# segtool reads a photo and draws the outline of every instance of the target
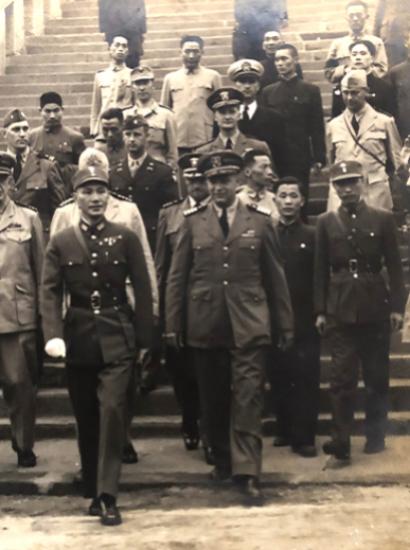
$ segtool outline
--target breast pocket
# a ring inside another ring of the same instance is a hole
[[[201,100],[201,102],[207,99],[211,93],[213,89],[214,88],[210,85],[206,84],[199,84],[193,88],[193,94],[196,100]]]
[[[68,288],[71,289],[72,285],[76,285],[78,284],[83,285],[84,279],[84,259],[72,256],[62,259],[61,266],[63,270],[65,279],[67,283]]]
[[[5,232],[5,236],[7,240],[15,243],[19,243],[24,244],[31,240],[31,233],[26,230],[10,229]]]
[[[247,237],[241,237],[238,242],[239,249],[243,252],[244,251],[246,251],[252,254],[257,254],[259,251],[261,242],[259,238]]]

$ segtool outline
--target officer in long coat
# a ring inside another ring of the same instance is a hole
[[[124,226],[107,221],[104,215],[108,199],[108,176],[98,168],[90,167],[78,172],[73,183],[81,218],[78,223],[54,235],[47,248],[42,281],[42,319],[47,353],[53,356],[66,356],[66,364],[68,387],[77,423],[84,490],[84,496],[93,499],[89,509],[90,515],[100,515],[103,525],[118,525],[122,519],[116,504],[125,432],[124,421],[126,394],[137,350],[151,346],[153,318],[151,285],[141,244],[134,232]],[[126,299],[126,279],[130,280],[137,306],[134,312]],[[68,292],[70,305],[62,321],[63,290]]]
[[[327,331],[332,359],[331,382],[331,396],[333,412],[333,438],[324,444],[323,450],[339,459],[350,459],[350,437],[352,430],[356,389],[360,366],[365,384],[365,425],[366,441],[364,453],[380,453],[385,447],[385,438],[387,419],[387,399],[389,383],[389,350],[391,330],[401,329],[405,297],[405,292],[395,222],[392,212],[368,206],[363,199],[364,179],[365,172],[361,164],[353,160],[333,164],[330,175],[331,180],[342,203],[337,211],[324,213],[318,219],[316,230],[316,249],[314,295],[317,318],[316,325],[322,334]],[[383,267],[388,272],[388,287],[382,271]]]
[[[0,297],[1,301],[0,316],[0,380],[11,423],[12,446],[18,457],[18,467],[34,467],[36,463],[36,456],[33,451],[34,442],[36,389],[38,385],[40,371],[38,362],[37,343],[37,331],[39,323],[39,292],[43,254],[43,239],[41,221],[35,209],[14,202],[10,197],[13,181],[14,157],[1,151],[0,156]]]
[[[293,319],[288,290],[277,245],[276,235],[270,216],[255,206],[243,205],[236,196],[237,176],[243,164],[241,157],[231,151],[216,151],[200,158],[199,168],[206,175],[210,190],[211,200],[209,204],[187,210],[174,252],[166,290],[166,326],[168,341],[176,346],[182,343],[194,349],[200,396],[210,444],[215,456],[215,469],[211,476],[217,480],[227,479],[233,475],[247,501],[260,505],[262,497],[258,484],[262,461],[261,417],[263,406],[263,386],[266,348],[271,342],[271,321],[281,334],[284,345],[289,342],[293,328]]]

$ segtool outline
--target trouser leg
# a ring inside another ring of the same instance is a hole
[[[126,394],[131,374],[132,364],[132,359],[119,361],[115,364],[106,365],[98,372],[98,380],[97,393],[100,417],[100,433],[98,451],[98,470],[97,493],[99,497],[103,493],[117,497],[118,487],[121,470],[121,462],[124,439],[124,421],[126,401]]]
[[[194,353],[194,361],[197,377],[202,414],[206,428],[206,434],[208,438],[208,442],[214,452],[216,468],[222,470],[231,470],[231,458],[229,438],[230,420],[231,385],[231,375],[229,353],[226,349],[208,350],[195,348]]]
[[[0,381],[3,387],[3,393],[10,417],[12,438],[15,447],[20,451],[27,451],[32,450],[34,443],[36,393],[37,389],[38,367],[38,358],[36,346],[36,331],[27,331],[26,332],[5,334],[0,335]]]
[[[259,476],[261,471],[262,453],[262,423],[263,401],[263,388],[265,372],[266,348],[234,349],[229,350],[231,362],[232,384],[231,423],[230,436],[232,460],[232,475],[246,475]]]
[[[276,436],[290,440],[292,412],[291,409],[291,391],[292,377],[291,373],[292,357],[292,352],[284,352],[277,347],[272,347],[269,351],[268,368],[271,390],[273,409],[276,419]]]
[[[128,445],[132,445],[132,438],[131,431],[132,423],[135,412],[137,400],[137,371],[134,365],[131,370],[130,376],[130,380],[127,388],[126,395],[126,404],[124,418],[124,428],[125,432],[124,443],[124,447]]]
[[[362,328],[357,338],[363,373],[363,378],[365,386],[365,412],[366,416],[365,425],[365,430],[367,439],[373,441],[383,441],[385,436],[387,425],[388,398],[389,380],[389,358],[390,336],[390,327],[388,322],[368,324]]]
[[[81,368],[67,364],[67,380],[69,393],[73,408],[77,424],[77,433],[81,464],[84,495],[87,498],[93,498],[97,496],[97,474],[98,464],[99,430],[100,420],[97,394],[98,374],[99,367]]]
[[[329,338],[332,360],[330,386],[331,384],[330,392],[333,412],[334,434],[334,439],[337,443],[344,444],[349,444],[354,417],[355,399],[358,379],[359,363],[359,359],[356,347],[356,332],[358,329],[357,325],[338,325],[330,329],[329,334]]]

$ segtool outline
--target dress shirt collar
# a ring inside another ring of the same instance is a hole
[[[262,188],[258,190],[257,190],[253,188],[248,184],[247,184],[244,189],[248,196],[253,200],[259,201],[265,198],[266,196],[266,189]]]
[[[188,69],[184,64],[182,67],[184,74],[189,75],[196,75],[200,72],[201,68],[201,67],[200,63],[195,69]]]
[[[257,109],[258,105],[256,100],[253,101],[253,102],[247,105],[248,111],[248,115],[251,120]],[[240,108],[242,115],[243,116],[245,109],[245,105],[243,104],[241,104]]]
[[[355,113],[352,113],[350,110],[351,119],[354,115],[359,124],[361,120],[366,113],[367,111],[368,104],[366,103],[363,108],[359,111]]]
[[[155,99],[151,99],[148,103],[142,104],[137,100],[135,104],[135,112],[145,117],[146,117],[157,112],[158,105],[159,105],[157,101]]]
[[[126,64],[124,63],[120,65],[113,63],[111,63],[109,67],[113,72],[118,72],[126,68]]]
[[[142,156],[137,159],[133,159],[130,155],[127,155],[127,159],[129,168],[131,169],[135,172],[140,168],[144,161],[148,153],[144,152]]]
[[[227,208],[227,215],[229,227],[232,227],[232,224],[238,208],[239,200],[236,196],[235,199],[233,203],[228,207]],[[222,216],[223,211],[221,207],[217,206],[215,202],[213,202],[213,206],[216,212],[218,219]]]
[[[208,203],[210,199],[209,196],[204,199],[198,204],[197,203],[194,198],[190,195],[188,195],[188,200],[189,206],[190,208],[199,207],[204,205]]]
[[[21,161],[24,166],[30,152],[30,147],[26,147],[26,149],[21,154]],[[8,153],[16,159],[17,157],[17,153],[12,151],[11,149],[7,148],[7,153]]]
[[[224,147],[226,147],[227,140],[230,139],[231,139],[232,144],[232,148],[234,148],[240,133],[238,129],[236,129],[235,133],[228,137],[224,136],[220,133],[219,136],[222,142]]]

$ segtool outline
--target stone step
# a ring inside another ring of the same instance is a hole
[[[57,80],[56,78],[50,78],[50,74],[46,72],[42,73],[36,73],[35,77],[28,79],[24,72],[20,72],[16,73],[8,73],[4,75],[0,75],[0,86],[5,85],[23,84],[28,82],[38,84],[44,84],[44,87],[48,87]],[[93,82],[94,73],[88,70],[78,70],[76,73],[71,70],[64,73],[60,73],[58,76],[58,83],[64,83],[69,85],[75,83]]]
[[[29,97],[31,98],[31,105],[35,105],[38,101],[39,96],[46,90],[46,83],[35,83],[31,82],[26,84],[0,84],[0,101],[2,105],[8,101],[13,103],[15,102],[20,104],[20,98]],[[76,98],[77,94],[79,95],[86,94],[88,98],[91,98],[92,88],[92,77],[90,77],[89,82],[67,83],[50,83],[50,88],[59,93],[64,97],[70,96],[70,100]],[[89,103],[90,99],[86,102]]]
[[[43,44],[52,46],[57,45],[67,44],[86,43],[102,43],[106,44],[104,38],[104,34],[98,32],[85,34],[81,33],[73,34],[68,34],[60,35],[51,33],[46,35],[38,36],[31,36],[27,37],[27,46],[37,45],[41,45]]]
[[[39,94],[27,93],[23,93],[29,91],[21,86],[21,93],[17,95],[11,95],[2,94],[2,88],[0,85],[0,112],[3,113],[3,111],[9,109],[9,106],[16,104],[20,108],[24,110],[27,116],[38,116],[39,98]],[[86,91],[82,93],[67,93],[64,106],[67,111],[79,107],[91,106],[91,85],[88,85]],[[44,86],[40,86],[41,92],[44,91]],[[58,91],[54,85],[53,87],[53,91]]]
[[[68,118],[75,117],[82,120],[85,117],[90,117],[91,109],[91,103],[87,104],[83,103],[76,105],[69,103],[65,103],[64,108],[64,114],[65,120]],[[32,106],[28,106],[24,107],[24,112],[32,126],[35,120],[40,120],[38,106],[38,99]],[[10,109],[10,105],[14,105],[11,103],[7,106],[3,106],[3,104],[0,104],[0,120],[4,117]],[[69,100],[73,100],[73,96],[69,96]],[[17,97],[14,102],[18,102]],[[18,103],[19,108],[21,103]]]

